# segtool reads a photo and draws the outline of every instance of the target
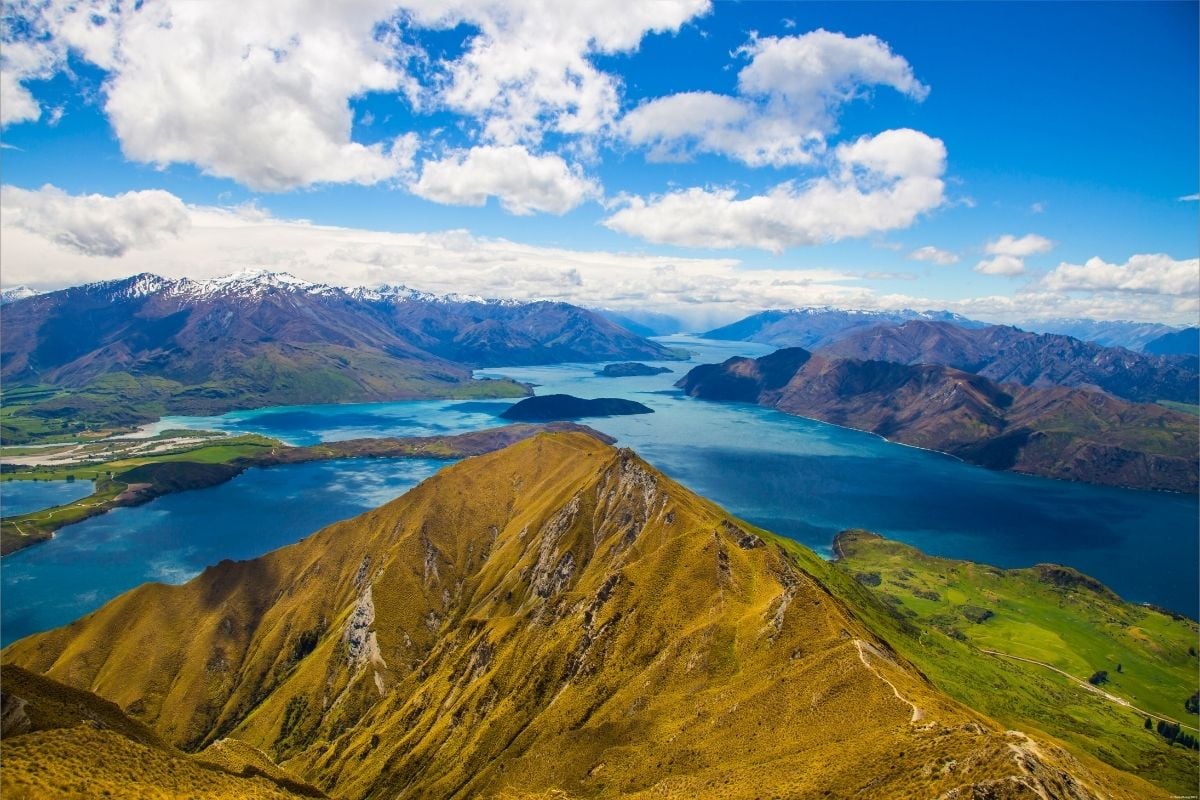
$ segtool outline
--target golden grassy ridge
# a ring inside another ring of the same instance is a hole
[[[740,522],[656,472],[629,451],[618,451],[583,433],[546,434],[448,468],[393,503],[251,562],[218,564],[184,586],[144,585],[70,626],[20,641],[3,651],[4,658],[111,699],[178,745],[194,749],[228,737],[244,742],[337,797],[822,797],[1161,797],[1155,788],[1097,765],[1082,765],[1059,747],[1009,732],[937,692],[821,582],[834,571],[806,552]]]

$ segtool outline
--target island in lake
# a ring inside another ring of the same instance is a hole
[[[638,362],[620,362],[605,365],[602,369],[597,371],[596,375],[604,377],[618,377],[651,376],[673,372],[670,368],[652,366]]]
[[[506,419],[521,421],[537,421],[568,420],[590,417],[617,416],[654,413],[652,409],[638,402],[619,398],[607,398],[585,399],[563,394],[553,394],[527,398],[515,404],[499,415]]]

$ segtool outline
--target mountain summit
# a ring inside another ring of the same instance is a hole
[[[1101,766],[1084,767],[1057,745],[1006,730],[938,693],[868,627],[832,589],[836,569],[802,548],[747,526],[658,473],[629,451],[614,449],[585,434],[547,434],[448,468],[396,501],[250,562],[222,562],[183,586],[144,585],[69,626],[16,642],[2,659],[109,699],[173,744],[195,751],[236,742],[267,754],[298,778],[338,797],[718,797],[811,796],[1066,798],[1158,796],[1154,788]]]

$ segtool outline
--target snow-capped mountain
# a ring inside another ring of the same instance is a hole
[[[307,281],[282,272],[252,270],[212,279],[168,279],[150,273],[69,288],[10,303],[2,316],[3,366],[0,375],[12,385],[35,382],[77,388],[92,386],[101,377],[117,374],[162,379],[178,384],[187,411],[206,411],[250,405],[384,399],[455,394],[471,380],[471,367],[585,361],[672,358],[671,352],[588,311],[562,303],[495,302],[429,295],[403,287],[349,290]]]
[[[24,285],[13,287],[0,290],[0,305],[4,305],[13,302],[35,296],[40,293]]]

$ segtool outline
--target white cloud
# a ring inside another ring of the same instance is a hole
[[[1021,275],[1025,272],[1025,265],[1023,259],[1012,255],[997,255],[991,258],[979,261],[973,269],[977,272],[983,274],[1010,277]]]
[[[68,49],[107,71],[104,108],[127,158],[160,166],[192,162],[208,174],[231,178],[257,190],[277,191],[324,182],[372,184],[395,177],[411,166],[412,140],[406,137],[367,144],[351,141],[351,98],[373,91],[397,92],[405,79],[394,40],[378,35],[378,27],[397,11],[395,0],[358,0],[336,3],[283,0],[266,4],[226,0],[207,0],[201,3],[178,0],[120,6],[106,2],[72,3],[58,0],[24,12],[39,37],[5,44],[6,52],[16,46],[41,48],[42,70],[64,68]],[[27,68],[16,72],[18,79],[37,73]]]
[[[708,11],[710,0],[659,0],[624,4],[617,8],[606,0],[539,0],[514,4],[485,0],[407,0],[406,5],[419,25],[448,28],[464,22],[479,28],[460,57],[444,66],[447,81],[436,102],[481,121],[484,141],[497,144],[538,143],[546,130],[569,134],[596,134],[610,125],[619,108],[619,79],[595,67],[591,56],[635,51],[647,32],[674,32],[689,20]]]
[[[953,264],[959,262],[959,256],[955,253],[932,246],[923,246],[912,251],[908,256],[909,260],[924,261],[944,266]]]
[[[68,53],[106,70],[103,104],[126,158],[159,166],[190,162],[208,174],[232,179],[259,191],[280,191],[322,183],[372,184],[409,177],[418,143],[413,132],[375,142],[354,141],[351,101],[371,92],[403,96],[417,112],[445,108],[476,120],[483,144],[537,144],[546,130],[584,138],[608,129],[619,109],[620,78],[595,66],[594,56],[632,52],[650,32],[672,32],[709,8],[709,0],[658,0],[630,5],[616,13],[605,0],[502,2],[490,0],[348,0],[336,3],[293,0],[248,3],[241,0],[159,0],[153,3],[112,3],[107,0],[48,0],[12,8],[13,22],[1,31],[0,80],[3,125],[39,119],[43,113],[23,82],[68,70]],[[415,28],[451,28],[463,24],[474,29],[460,55],[439,62],[409,40]]]
[[[482,146],[450,155],[443,159],[424,162],[419,179],[409,186],[415,194],[438,203],[477,206],[483,205],[489,196],[497,196],[505,210],[522,216],[537,211],[561,215],[600,193],[596,182],[585,177],[580,169],[571,167],[558,154],[534,155],[522,146],[509,146]]]
[[[152,246],[169,237],[177,237],[188,228],[189,218],[185,205],[172,193],[156,190],[129,192],[112,197],[94,194],[72,196],[52,186],[32,191],[4,185],[0,192],[0,206],[4,208],[3,224],[36,234],[60,246],[86,255],[113,258],[121,256],[131,249]],[[6,264],[6,272],[15,265]]]
[[[1195,298],[1200,295],[1200,259],[1176,260],[1165,254],[1141,254],[1132,256],[1123,264],[1109,263],[1095,256],[1083,264],[1062,263],[1042,278],[1038,286],[1052,291],[1071,292],[1087,291],[1138,294],[1166,295],[1184,298]]]
[[[1038,234],[1028,234],[1019,238],[1009,233],[986,243],[984,251],[992,257],[978,262],[973,270],[981,274],[1009,277],[1018,276],[1025,273],[1025,257],[1049,252],[1054,246],[1054,242]]]
[[[0,128],[19,123],[37,121],[41,116],[40,106],[32,94],[21,82],[28,80],[48,78],[53,75],[62,59],[61,47],[49,42],[33,40],[25,41],[9,41],[4,37],[3,45],[0,49]],[[5,30],[6,19],[0,22],[0,31]],[[6,15],[12,12],[6,7]]]
[[[606,227],[653,242],[712,248],[755,247],[777,252],[787,247],[833,241],[911,225],[919,215],[943,203],[945,149],[942,142],[910,129],[892,130],[837,147],[834,158],[838,168],[833,175],[801,184],[784,182],[762,195],[739,199],[733,189],[689,188],[646,200],[640,197],[627,198],[623,207],[603,221]]]
[[[457,231],[398,233],[315,225],[304,221],[278,219],[256,206],[229,208],[187,206],[169,194],[150,203],[171,218],[182,207],[185,224],[147,222],[164,214],[131,214],[126,197],[66,198],[65,207],[80,202],[88,211],[39,212],[39,225],[23,226],[9,209],[43,208],[60,202],[65,195],[52,187],[31,191],[3,187],[5,212],[0,218],[0,260],[6,285],[24,284],[43,289],[152,271],[170,277],[207,278],[251,268],[286,270],[308,280],[347,286],[401,283],[427,291],[525,299],[554,299],[595,307],[662,310],[682,316],[701,330],[760,309],[818,305],[871,309],[949,309],[977,319],[1013,323],[1035,318],[1087,317],[1194,324],[1200,305],[1195,294],[1178,296],[1112,292],[1057,292],[1034,283],[1014,296],[979,297],[955,300],[925,298],[917,294],[880,294],[862,285],[862,279],[898,279],[903,275],[855,274],[833,269],[746,269],[734,258],[690,258],[539,247]],[[57,243],[87,231],[108,231],[133,229],[119,255],[106,256],[104,247],[65,247]]]
[[[1004,255],[1022,258],[1037,254],[1049,252],[1055,244],[1048,239],[1036,234],[1028,234],[1019,238],[1009,234],[1007,234],[988,242],[985,246],[985,252],[990,255]]]
[[[921,101],[930,91],[914,77],[910,64],[875,36],[848,37],[840,33],[818,30],[798,36],[754,38],[737,52],[751,59],[738,75],[738,97],[702,92],[688,92],[649,100],[631,111],[621,121],[621,132],[630,143],[647,147],[650,160],[677,160],[698,153],[721,153],[754,167],[808,164],[825,149],[827,136],[835,131],[841,106],[865,95],[871,86],[887,86]]]
[[[1189,202],[1193,202],[1200,201],[1200,193],[1182,196],[1177,199],[1180,201]]]
[[[1040,214],[1044,213],[1046,206],[1045,202],[1035,202],[1030,205],[1030,212],[1036,214]]]

